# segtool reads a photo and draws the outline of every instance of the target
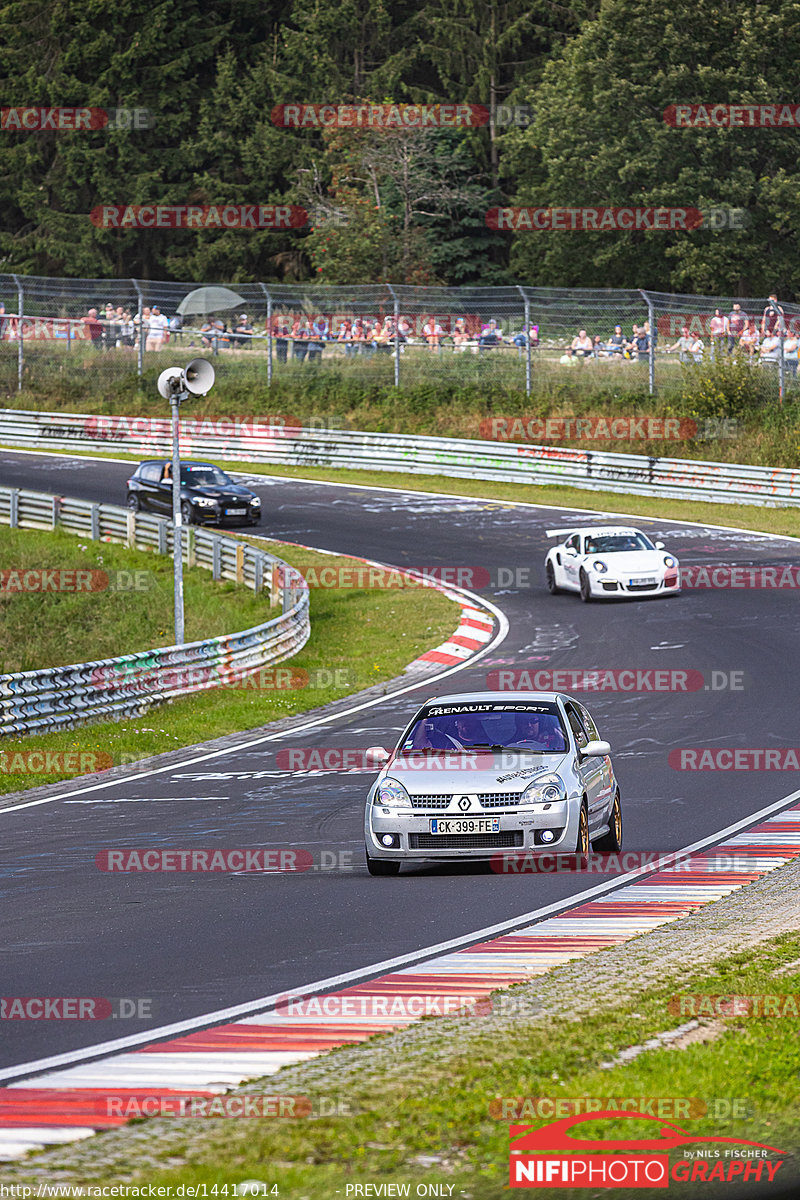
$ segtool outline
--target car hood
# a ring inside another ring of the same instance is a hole
[[[380,778],[391,777],[401,781],[410,795],[429,794],[472,794],[480,792],[522,790],[538,776],[558,770],[569,756],[566,752],[531,754],[506,752],[501,754],[484,751],[464,755],[444,752],[425,755],[399,756],[382,769]]]
[[[659,574],[665,569],[664,558],[668,552],[656,550],[652,551],[645,550],[641,551],[617,552],[607,554],[588,555],[586,561],[589,565],[595,561],[600,560],[606,564],[609,574],[617,575],[640,574]]]
[[[224,498],[248,500],[252,498],[253,494],[250,490],[240,485],[233,484],[222,486],[193,486],[185,483],[181,489],[191,496],[199,496],[216,499]]]

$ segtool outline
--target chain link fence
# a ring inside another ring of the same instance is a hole
[[[797,385],[800,306],[763,298],[707,297],[613,289],[497,288],[432,288],[389,285],[334,287],[254,283],[218,285],[125,279],[82,280],[0,275],[0,391],[9,396],[56,378],[65,393],[85,385],[88,374],[109,384],[198,355],[228,360],[242,383],[271,383],[280,377],[301,383],[310,371],[370,384],[404,387],[431,382],[456,388],[474,382],[556,395],[579,380],[582,390],[645,390],[667,394],[683,387],[686,371],[725,361],[752,371],[765,400],[781,397]]]

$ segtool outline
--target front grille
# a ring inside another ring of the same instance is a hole
[[[484,808],[515,807],[519,804],[520,792],[500,792],[498,793],[492,793],[478,794],[478,800]]]
[[[409,833],[409,848],[441,850],[452,849],[494,849],[519,847],[523,845],[523,831],[504,831],[493,834],[443,835],[434,835],[423,833]]]
[[[602,582],[602,588],[606,591],[618,591],[618,583],[614,581],[608,582]]]
[[[419,795],[411,795],[410,798],[412,807],[416,809],[442,809],[447,808],[452,799],[452,794],[421,794]]]
[[[627,590],[631,592],[636,591],[652,591],[657,590],[659,584],[629,584]]]

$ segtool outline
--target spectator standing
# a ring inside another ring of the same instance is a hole
[[[276,361],[284,364],[287,360],[288,345],[290,334],[290,328],[287,320],[283,317],[278,317],[273,319],[273,336],[275,340],[276,354]]]
[[[764,310],[761,323],[761,334],[763,339],[770,334],[781,336],[785,333],[786,329],[784,309],[778,304],[777,294],[773,292],[769,296],[767,305]]]
[[[797,333],[790,328],[787,332],[783,342],[783,352],[785,363],[785,369],[790,378],[794,379],[797,377],[798,365],[798,345],[799,345]]]
[[[98,313],[96,308],[90,308],[83,319],[83,323],[86,327],[92,346],[97,349],[101,349],[103,342],[103,327],[101,322],[98,318]]]
[[[711,337],[712,355],[715,359],[722,348],[726,333],[726,318],[722,315],[721,310],[717,308],[709,323],[709,332]]]
[[[732,353],[734,349],[739,342],[747,326],[748,320],[747,314],[742,312],[740,303],[735,302],[732,307],[731,311],[725,319],[726,326],[725,330],[728,337],[728,354]]]
[[[146,351],[160,351],[163,345],[165,332],[168,326],[168,320],[161,312],[159,306],[153,306],[151,311],[145,346]]]

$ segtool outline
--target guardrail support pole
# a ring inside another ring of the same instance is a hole
[[[399,387],[400,379],[400,365],[399,318],[399,301],[394,289],[387,283],[387,288],[392,296],[394,303],[394,322],[395,326],[394,349],[394,387]]]
[[[100,520],[99,505],[92,503],[90,520],[91,524],[91,530],[90,535],[92,540],[99,540],[100,536]]]
[[[648,361],[648,382],[649,394],[654,395],[656,390],[655,383],[655,346],[657,335],[655,324],[654,307],[650,298],[645,291],[639,289],[648,307],[648,319],[650,330]]]
[[[143,298],[141,290],[136,280],[132,278],[131,282],[137,294],[138,312],[138,341],[137,364],[137,373],[140,378],[143,374],[143,369],[144,347],[145,339],[143,325]]]
[[[11,489],[10,493],[9,508],[9,527],[14,528],[18,527],[19,517],[19,489]]]
[[[530,396],[531,392],[532,381],[531,366],[531,346],[530,323],[530,303],[527,295],[523,292],[521,287],[517,286],[523,298],[524,306],[524,322],[526,353],[526,395]]]
[[[259,285],[267,298],[267,379],[268,387],[272,385],[272,370],[273,366],[272,357],[272,297],[265,285],[260,282]]]
[[[212,579],[218,582],[221,577],[221,545],[219,537],[214,537],[212,544]]]
[[[17,288],[18,300],[18,313],[17,330],[18,352],[18,392],[22,392],[23,384],[24,352],[23,320],[24,316],[24,291],[22,283],[17,275],[12,275]]]

